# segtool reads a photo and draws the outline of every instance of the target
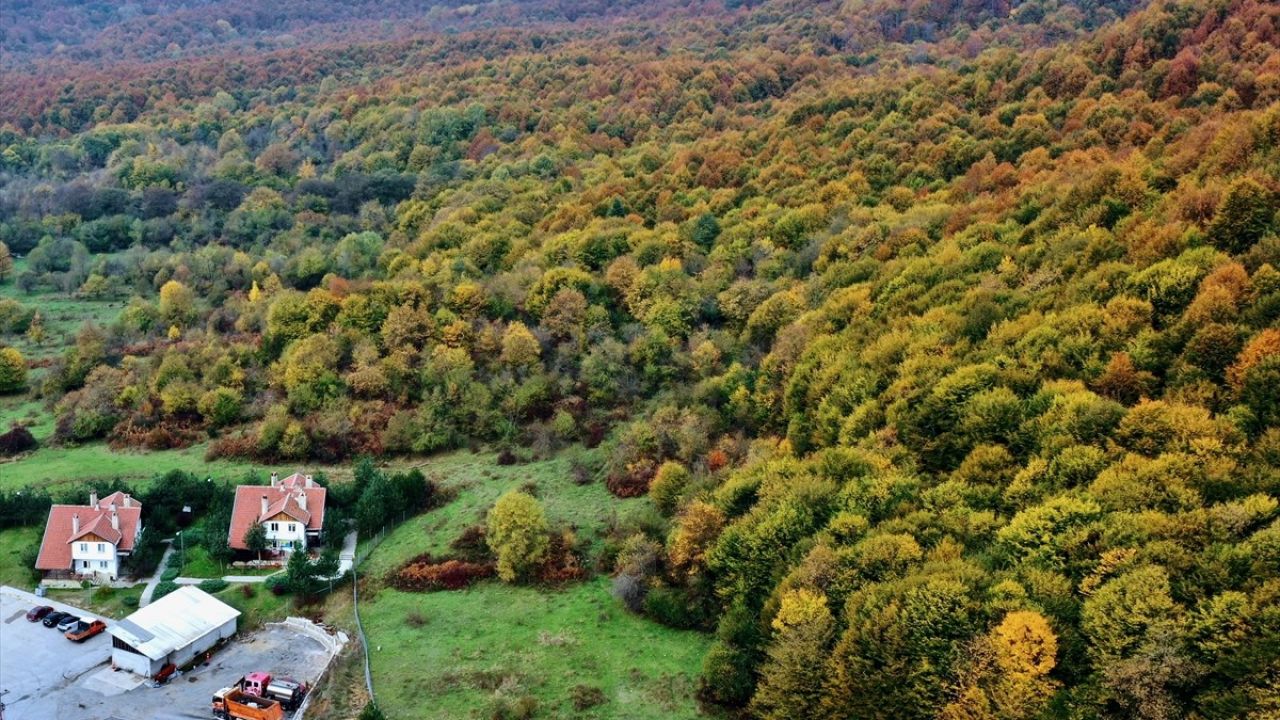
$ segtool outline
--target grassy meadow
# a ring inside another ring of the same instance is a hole
[[[700,633],[673,630],[626,612],[609,594],[609,580],[600,576],[561,588],[515,587],[489,580],[460,592],[406,593],[384,586],[384,579],[405,561],[423,552],[446,556],[450,544],[467,526],[482,523],[484,514],[502,492],[523,487],[540,498],[554,527],[571,527],[593,551],[612,524],[641,522],[653,509],[648,499],[620,500],[610,495],[601,483],[576,484],[572,470],[574,459],[590,461],[592,452],[573,448],[545,461],[500,467],[492,454],[453,453],[422,464],[422,470],[455,496],[448,504],[404,522],[391,531],[360,568],[371,591],[361,602],[361,615],[370,645],[374,687],[381,708],[392,718],[488,717],[513,708],[535,708],[538,717],[682,718],[700,714],[694,696],[696,678],[710,638]]]

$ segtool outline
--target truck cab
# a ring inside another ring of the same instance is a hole
[[[302,702],[309,688],[306,683],[300,682],[291,678],[280,676],[274,676],[266,672],[257,671],[246,674],[237,684],[244,692],[261,697],[277,700],[288,710],[296,709]]]

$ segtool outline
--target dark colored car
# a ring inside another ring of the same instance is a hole
[[[46,628],[50,628],[54,627],[70,616],[68,613],[58,611],[54,611],[45,616],[42,622]]]
[[[75,628],[66,632],[65,637],[70,640],[77,642],[82,642],[102,632],[106,629],[106,624],[100,620],[94,620],[88,623],[79,622]]]
[[[51,606],[43,605],[34,607],[26,613],[26,619],[31,622],[36,622],[41,620],[54,610]]]
[[[57,626],[58,630],[65,633],[77,627],[81,622],[80,618],[72,614],[68,614],[64,618]]]

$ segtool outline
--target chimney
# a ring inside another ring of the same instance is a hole
[[[305,476],[305,487],[309,488],[313,487],[313,476],[309,474]]]
[[[270,478],[270,482],[272,487],[276,487],[278,484],[278,473],[273,472]]]
[[[114,501],[109,504],[109,509],[113,514],[117,511],[117,507]]]
[[[96,509],[98,505],[98,496],[96,492],[91,492],[89,502],[90,506]]]
[[[114,530],[118,532],[120,530],[118,513],[116,513],[114,503],[113,503],[111,507],[111,525]]]
[[[307,493],[303,490],[299,490],[297,496],[297,501],[300,507],[305,511],[307,510]]]
[[[73,513],[72,524],[73,537],[79,534],[80,525],[78,513],[74,514]]]
[[[269,506],[268,496],[264,495],[261,498],[261,514],[264,520],[267,513]]]
[[[128,494],[123,495],[123,507],[127,508],[132,507],[132,497]]]

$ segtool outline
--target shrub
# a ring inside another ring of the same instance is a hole
[[[545,560],[536,575],[541,582],[552,584],[559,584],[581,579],[585,574],[573,534],[567,531],[562,533],[554,533],[550,535]]]
[[[604,693],[600,688],[592,686],[582,685],[575,685],[570,691],[571,700],[575,710],[582,711],[604,704],[606,700]]]
[[[131,596],[123,598],[122,603],[125,607],[133,609],[138,607],[140,602],[140,598]]]
[[[211,594],[219,592],[225,589],[229,586],[228,582],[220,578],[212,578],[200,582],[198,587],[202,590]]]
[[[491,560],[491,555],[485,537],[485,531],[483,527],[478,525],[468,526],[450,545],[457,558],[469,562],[482,563]]]
[[[514,699],[500,696],[494,698],[490,717],[496,720],[527,720],[535,716],[537,709],[537,699],[527,694]]]
[[[276,596],[280,596],[288,593],[288,580],[282,573],[268,577],[264,583],[268,589]]]
[[[152,596],[152,600],[153,602],[178,589],[178,585],[170,580],[163,580],[157,584]]]
[[[38,444],[34,437],[27,428],[15,425],[7,432],[0,435],[0,457],[11,457],[37,448]]]
[[[632,612],[639,612],[643,609],[646,592],[643,584],[637,577],[624,573],[613,577],[610,593]]]
[[[697,626],[698,622],[691,612],[685,599],[679,591],[665,586],[658,586],[650,588],[643,601],[644,614],[663,625],[679,629],[688,629]]]
[[[161,580],[167,582],[175,581],[180,574],[180,570],[177,568],[168,568],[161,574]]]
[[[594,471],[586,464],[575,460],[571,465],[571,476],[575,485],[584,486],[590,484],[594,478]]]
[[[245,599],[253,599],[256,595],[255,585],[246,583],[240,586],[240,592]]]
[[[405,591],[459,590],[467,587],[478,580],[490,577],[494,574],[494,567],[490,564],[475,563],[452,559],[437,563],[428,555],[424,554],[412,559],[397,571],[391,581],[392,586]]]

